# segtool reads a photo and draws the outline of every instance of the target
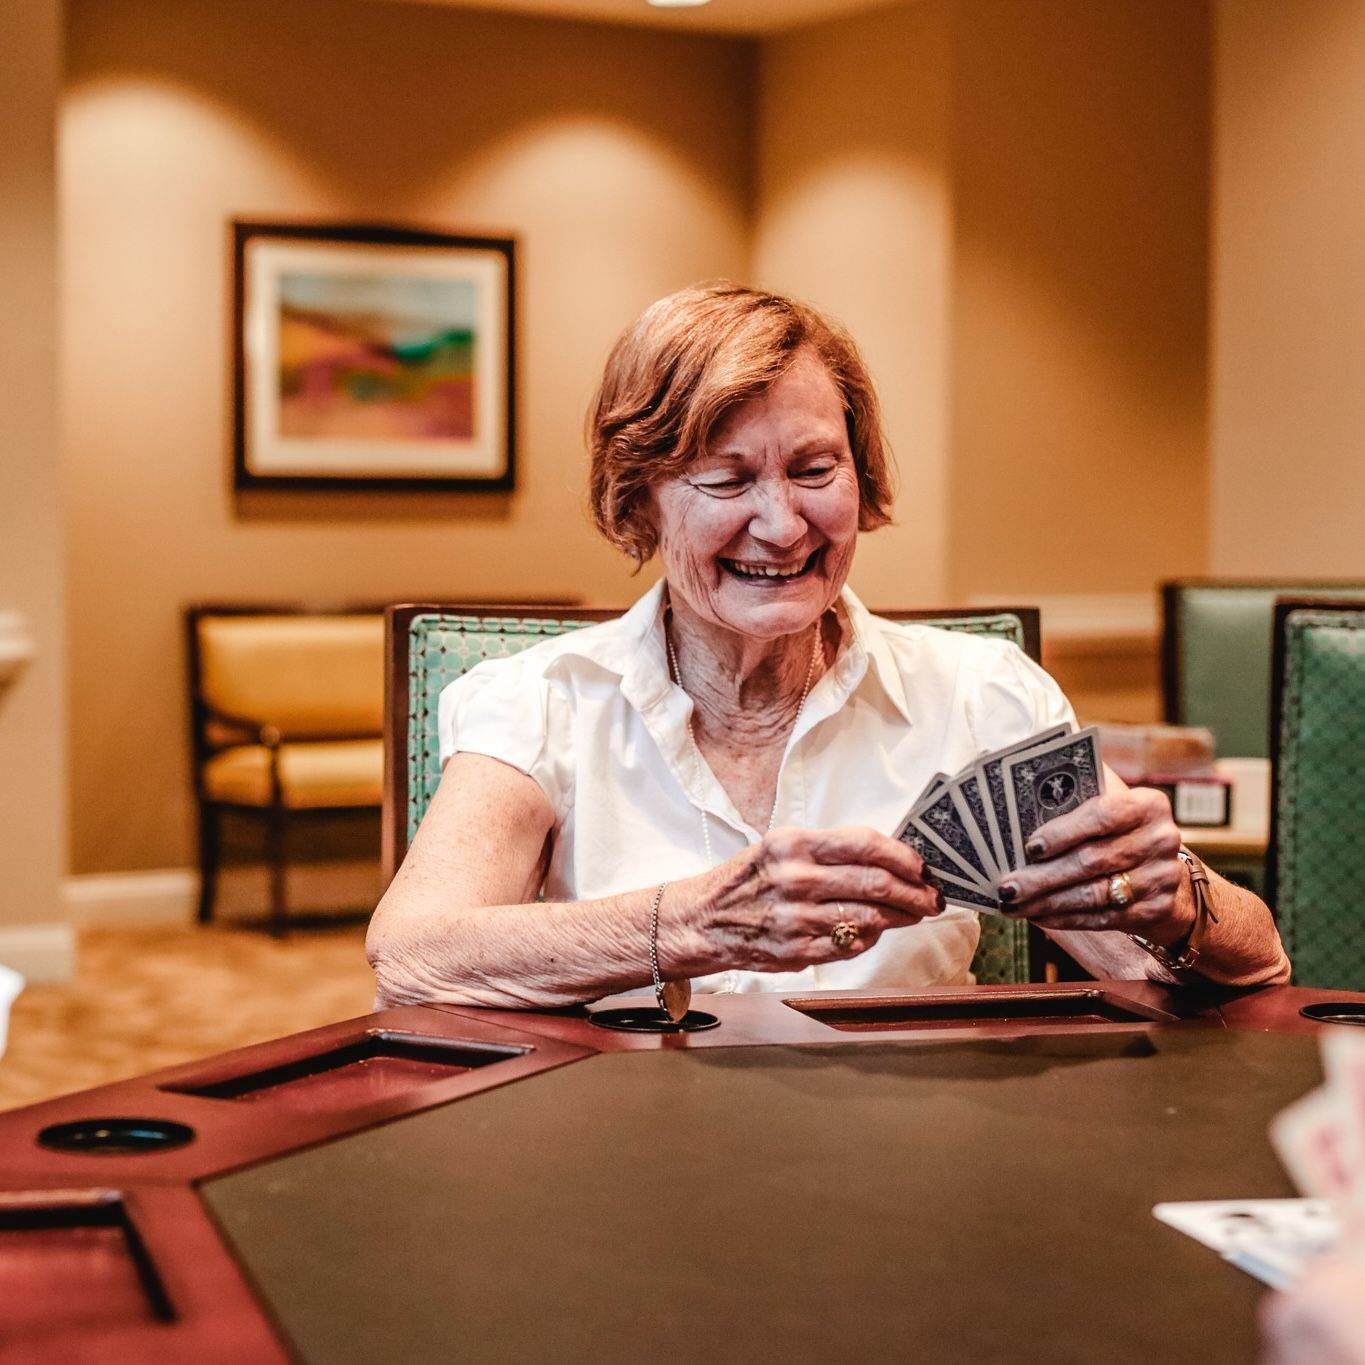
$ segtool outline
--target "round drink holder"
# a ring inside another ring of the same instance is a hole
[[[706,1012],[690,1009],[677,1022],[655,1005],[642,1005],[636,1007],[616,1008],[589,1013],[589,1022],[598,1027],[615,1031],[649,1033],[684,1033],[708,1030],[720,1026],[719,1018]]]
[[[1349,1001],[1328,1001],[1303,1006],[1299,1012],[1302,1016],[1319,1022],[1360,1026],[1365,1024],[1365,1002]]]
[[[195,1139],[194,1128],[171,1120],[127,1117],[95,1117],[57,1124],[44,1128],[37,1136],[38,1144],[55,1151],[96,1155],[131,1155],[163,1152],[186,1145]]]

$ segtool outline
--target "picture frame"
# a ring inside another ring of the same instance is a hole
[[[515,241],[510,238],[470,236],[396,225],[232,221],[234,318],[234,484],[237,489],[507,491],[515,487]]]

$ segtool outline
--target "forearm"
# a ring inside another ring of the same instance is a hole
[[[1124,932],[1049,931],[1062,947],[1098,979],[1150,979],[1168,982],[1180,980],[1202,979],[1225,985],[1245,987],[1288,982],[1291,967],[1282,947],[1269,908],[1251,892],[1209,870],[1209,900],[1217,920],[1208,922],[1201,940],[1199,959],[1193,971],[1180,977],[1168,971]]]
[[[1271,911],[1263,901],[1253,893],[1208,870],[1210,899],[1218,922],[1208,924],[1202,939],[1196,974],[1215,983],[1244,987],[1287,983],[1290,976],[1290,964],[1280,941]]]
[[[657,887],[597,900],[473,907],[423,906],[405,899],[405,889],[397,882],[376,913],[367,944],[380,1004],[439,1003],[508,1008],[548,1008],[579,1003],[651,984],[649,949],[650,910]],[[664,977],[700,974],[716,967],[701,936],[690,929],[688,911],[699,890],[686,881],[670,887],[660,908],[658,957]]]

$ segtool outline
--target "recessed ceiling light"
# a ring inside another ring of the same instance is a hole
[[[680,8],[697,7],[709,3],[709,0],[646,0],[651,6],[661,8]]]

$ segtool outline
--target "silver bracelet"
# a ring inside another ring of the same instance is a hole
[[[674,1023],[681,1021],[688,1011],[691,999],[691,985],[689,980],[663,982],[661,978],[658,960],[659,911],[663,894],[669,883],[663,882],[656,891],[651,904],[648,943],[649,962],[656,1000],[660,1011]]]

